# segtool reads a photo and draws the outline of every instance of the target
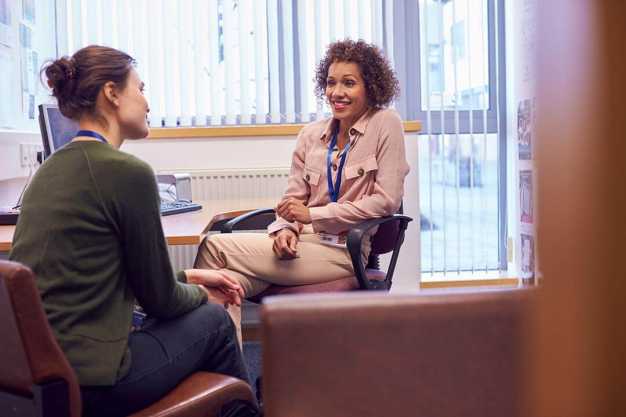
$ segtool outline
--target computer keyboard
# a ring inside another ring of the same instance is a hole
[[[19,210],[10,208],[6,208],[0,207],[0,225],[14,225],[17,223],[19,212]]]
[[[160,211],[162,216],[164,216],[181,213],[199,210],[203,207],[201,205],[196,203],[185,201],[175,201],[173,202],[161,202]]]

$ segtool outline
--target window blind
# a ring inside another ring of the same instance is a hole
[[[330,42],[346,38],[361,39],[375,43],[385,50],[384,29],[392,24],[390,12],[384,19],[384,9],[391,3],[383,0],[142,0],[125,1],[112,0],[62,0],[58,11],[64,15],[67,26],[66,44],[59,48],[66,54],[71,54],[82,47],[92,44],[106,45],[126,51],[138,60],[137,70],[147,86],[146,93],[151,108],[149,119],[151,126],[191,126],[307,122],[323,116],[329,110],[314,95],[314,70]]]
[[[506,269],[505,240],[506,158],[501,140],[505,140],[500,131],[500,65],[495,52],[499,47],[499,37],[493,29],[499,27],[499,1],[485,0],[420,0],[420,66],[421,70],[420,117],[424,122],[420,147],[420,205],[422,216],[422,271],[447,276],[464,272],[484,272]]]

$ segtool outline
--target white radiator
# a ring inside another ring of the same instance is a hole
[[[289,168],[270,168],[268,169],[222,170],[189,172],[192,178],[192,195],[195,200],[209,200],[220,199],[235,200],[239,199],[248,200],[255,198],[263,199],[270,198],[280,198],[286,189]]]
[[[243,208],[237,206],[237,199],[245,203],[247,209],[251,199],[259,198],[260,201],[270,198],[278,200],[284,193],[290,168],[277,168],[228,170],[209,170],[195,171],[171,170],[166,173],[184,172],[191,174],[192,196],[193,200],[228,200],[233,202],[233,209]],[[175,271],[191,268],[195,259],[197,249],[196,245],[177,245],[167,247]]]

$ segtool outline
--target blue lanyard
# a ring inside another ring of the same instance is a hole
[[[334,186],[333,184],[332,175],[332,153],[336,145],[337,141],[337,133],[334,133],[328,148],[327,159],[327,175],[329,195],[331,201],[336,202],[338,201],[341,184],[342,171],[344,166],[345,160],[350,147],[350,142],[347,143],[345,147],[340,154],[340,161],[339,166],[337,172],[337,178]]]
[[[90,137],[94,138],[103,143],[107,143],[108,145],[108,142],[105,137],[98,133],[94,131],[88,130],[79,130],[75,135],[74,137]]]

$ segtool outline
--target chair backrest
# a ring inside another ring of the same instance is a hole
[[[371,245],[366,268],[376,270],[380,269],[379,255],[388,253],[394,250],[397,244],[400,233],[404,233],[400,222],[388,222],[379,226],[377,231],[371,239]],[[402,202],[396,214],[403,214],[403,204]],[[392,285],[390,281],[388,285]]]
[[[398,234],[400,231],[400,223],[396,222],[391,222],[380,225],[375,235],[371,239],[371,255],[378,255],[390,252],[395,248]]]
[[[514,417],[522,415],[519,407],[523,389],[525,326],[532,290],[497,290],[473,292],[463,291],[399,294],[371,292],[269,297],[261,308],[263,353],[264,401],[266,414],[275,417],[297,416],[301,417],[378,416],[412,417],[417,416]]]
[[[59,407],[66,410],[65,415],[76,417],[81,416],[81,403],[79,386],[75,375],[57,342],[48,323],[35,282],[34,274],[30,269],[18,263],[0,260],[0,330],[3,336],[0,346],[0,408],[15,407],[19,409],[33,407],[32,415],[50,415],[40,407]],[[65,398],[59,398],[59,390],[65,393]],[[46,391],[46,386],[53,387]]]
[[[384,254],[392,251],[395,247],[400,230],[400,222],[391,222],[380,225],[376,233],[371,239],[371,249],[370,256]],[[396,214],[403,214],[403,204],[402,202]]]

